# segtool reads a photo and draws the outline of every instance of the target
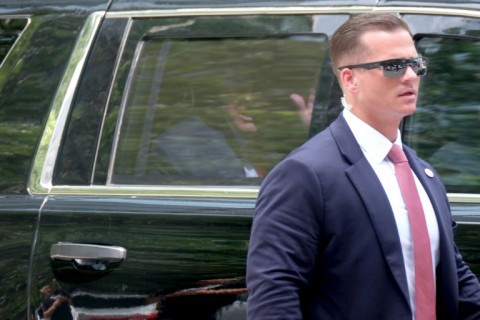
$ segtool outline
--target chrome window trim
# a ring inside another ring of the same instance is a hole
[[[70,195],[93,196],[125,196],[133,198],[142,196],[147,197],[151,196],[186,197],[211,197],[234,198],[253,198],[257,197],[259,187],[225,186],[163,186],[120,185],[97,186],[94,185],[90,186],[55,186],[51,188],[50,193],[56,195]]]
[[[457,224],[462,225],[480,225],[480,223],[474,222],[470,222],[461,221],[457,222]]]
[[[142,43],[137,44],[132,61],[132,64],[128,74],[125,86],[121,100],[119,110],[119,115],[117,121],[113,138],[112,155],[110,159],[107,175],[107,185],[110,185],[112,180],[113,172],[115,164],[119,141],[120,141],[120,135],[125,115],[127,102],[131,89],[135,71],[136,71],[139,59],[145,45],[144,41],[140,42]],[[127,38],[132,25],[132,19],[130,19],[128,26],[128,31],[125,35]]]
[[[255,186],[248,187],[236,186],[178,186],[174,185],[168,186],[118,185],[99,186],[101,185],[81,186],[52,186],[49,194],[58,195],[72,195],[95,196],[127,196],[131,197],[144,196],[201,197],[253,198],[258,197],[259,187]],[[468,204],[480,204],[480,194],[449,193],[448,198],[451,204],[459,203]],[[38,194],[46,194],[44,191]]]
[[[105,15],[105,11],[100,11],[92,14],[88,17],[81,31],[71,55],[65,72],[58,88],[36,153],[34,158],[33,165],[28,184],[28,190],[33,194],[50,194],[52,187],[52,179],[56,160],[67,118],[78,83],[96,34],[102,20]]]
[[[381,7],[359,6],[329,7],[307,6],[293,7],[258,7],[236,8],[212,8],[190,9],[133,11],[109,12],[99,11],[90,15],[82,30],[58,90],[34,160],[33,168],[29,178],[29,192],[33,194],[46,195],[50,194],[59,195],[110,196],[128,196],[133,197],[144,196],[213,197],[230,197],[253,198],[257,196],[259,187],[223,186],[157,186],[119,185],[97,186],[52,186],[52,180],[54,167],[67,117],[79,78],[102,18],[148,18],[194,16],[262,15],[317,14],[345,14],[375,11],[380,12],[393,12],[401,14],[416,14],[471,17],[480,18],[480,11],[474,10],[425,7],[401,7],[389,6]],[[476,204],[480,203],[480,194],[452,194],[447,195],[451,203],[469,203]]]
[[[450,203],[465,203],[480,204],[480,194],[475,194],[455,193],[448,193],[448,198]]]
[[[123,52],[127,42],[128,37],[132,24],[132,19],[128,19],[121,42],[119,51]],[[96,169],[98,157],[100,150],[100,145],[98,143],[95,151],[93,167],[90,179],[90,184],[94,184],[94,177]],[[122,56],[118,55],[115,64],[113,73],[115,78],[118,73],[119,68],[121,67],[120,62],[121,64],[121,57]],[[104,112],[101,123],[99,136],[101,137],[102,135],[106,120],[107,112]],[[106,106],[110,105],[110,101],[112,96],[113,86],[111,86],[109,90],[106,102]],[[117,123],[117,127],[121,124]],[[124,117],[122,115],[119,119]],[[117,122],[121,120],[117,120]]]
[[[377,12],[393,12],[403,14],[426,14],[452,16],[479,17],[480,11],[474,10],[445,8],[423,7],[406,7],[386,6],[382,7],[364,6],[327,7],[311,6],[293,6],[289,7],[255,7],[233,8],[198,8],[186,9],[127,11],[107,12],[105,18],[146,18],[169,17],[196,16],[212,16],[221,15],[225,16],[244,15],[252,15],[256,14],[267,15],[311,14],[344,14],[368,12],[374,11]]]

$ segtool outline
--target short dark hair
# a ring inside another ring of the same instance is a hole
[[[329,49],[329,53],[335,75],[337,72],[337,68],[340,67],[338,64],[342,57],[349,56],[359,55],[362,49],[362,44],[359,39],[362,34],[369,31],[395,31],[399,29],[403,29],[411,33],[407,24],[401,19],[393,14],[385,13],[364,13],[353,15],[335,31],[330,42]]]

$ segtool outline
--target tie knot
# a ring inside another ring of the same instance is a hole
[[[401,147],[395,144],[393,144],[393,145],[387,156],[393,163],[409,162],[408,161]]]

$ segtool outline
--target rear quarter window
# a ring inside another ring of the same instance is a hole
[[[35,143],[35,138],[38,132],[38,128],[32,126],[29,120],[25,118],[20,119],[9,111],[8,106],[2,105],[0,100],[0,175],[2,178],[0,181],[0,189],[5,193],[16,193],[24,191],[25,169],[25,163],[28,162],[31,155],[31,150]],[[7,93],[1,93],[4,85],[11,75],[4,66],[6,60],[27,24],[27,19],[17,18],[0,18],[0,95],[11,94],[11,92]],[[17,173],[22,173],[21,177]]]
[[[0,18],[0,66],[8,54],[18,38],[26,26],[27,24],[27,19],[7,18],[3,18],[5,19]]]

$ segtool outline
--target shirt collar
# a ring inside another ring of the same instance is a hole
[[[393,144],[386,137],[353,114],[353,113],[346,109],[343,110],[343,115],[356,140],[360,146],[363,152],[368,154],[375,162],[380,163],[385,159]],[[400,146],[402,146],[400,130],[398,130],[397,138],[394,143]]]

